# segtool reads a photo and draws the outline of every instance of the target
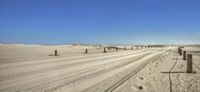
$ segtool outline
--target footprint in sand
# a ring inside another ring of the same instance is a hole
[[[138,79],[143,80],[145,79],[142,77],[138,77]]]
[[[135,85],[130,87],[135,90],[143,90],[144,89],[143,86],[139,85],[141,86]]]
[[[143,89],[143,86],[138,86],[138,89],[141,90]]]
[[[153,70],[151,68],[147,68],[147,70]]]
[[[151,73],[148,74],[151,75]]]

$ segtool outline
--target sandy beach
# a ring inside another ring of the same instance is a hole
[[[183,56],[178,55],[177,46],[172,46],[152,48],[139,48],[133,47],[133,50],[127,47],[127,50],[119,49],[119,51],[111,50],[107,50],[107,53],[103,53],[104,47],[98,46],[69,45],[51,46],[35,45],[9,44],[0,44],[0,92],[168,92],[171,90],[174,92],[200,92],[200,61],[199,63],[200,57],[200,48],[196,47],[186,47],[181,49],[188,51],[186,52],[193,54],[193,67],[194,73],[186,73],[187,61],[183,60]],[[54,50],[58,50],[58,56],[54,56]],[[84,53],[86,48],[88,50],[88,54]]]

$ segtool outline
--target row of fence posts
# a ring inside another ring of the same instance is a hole
[[[190,73],[194,72],[193,71],[192,66],[192,54],[187,54],[187,52],[186,51],[182,51],[182,48],[184,47],[178,47],[178,53],[181,57],[183,54],[183,60],[187,60],[187,71],[185,72]]]
[[[107,53],[106,47],[105,49],[104,47],[103,53]],[[87,54],[88,53],[88,49],[85,49],[85,52],[83,53]],[[133,49],[132,45],[130,50],[134,50]],[[127,50],[126,46],[125,48],[124,46],[124,50]],[[116,48],[116,51],[120,50],[118,49],[120,48]],[[141,50],[143,47],[144,46],[141,46]],[[138,46],[135,48],[138,49]],[[146,45],[145,48],[147,48]],[[150,48],[150,47],[149,46],[149,48]]]
[[[147,48],[157,48],[157,46],[140,46],[136,46],[136,49],[140,49],[138,48],[141,47],[142,50],[144,48],[142,47]],[[58,53],[58,51],[56,49],[54,52],[54,56],[59,56]],[[107,53],[106,47],[105,49],[104,47],[103,53]],[[87,54],[88,52],[88,48],[87,50],[86,48],[84,53]],[[133,47],[131,45],[131,50],[133,50]],[[124,46],[124,50],[127,50],[126,46],[125,48]],[[116,51],[120,50],[118,49],[120,48],[116,48]]]

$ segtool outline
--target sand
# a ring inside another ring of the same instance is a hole
[[[184,61],[182,56],[178,55],[177,50],[177,46],[173,46],[154,48],[149,48],[137,49],[133,46],[133,50],[129,50],[131,46],[127,46],[127,50],[119,49],[119,51],[112,50],[108,50],[108,53],[103,53],[103,46],[70,45],[51,46],[37,45],[9,44],[0,44],[0,92],[171,92],[200,92],[200,47],[186,47],[182,49],[185,50],[189,53],[193,54],[193,67],[194,73],[186,73],[186,61]],[[58,56],[54,56],[54,50],[58,50]],[[84,53],[86,48],[89,50],[87,54]]]

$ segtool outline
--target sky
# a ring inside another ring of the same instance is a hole
[[[200,0],[0,0],[0,43],[30,44],[71,44],[75,43],[94,44],[200,44]]]

